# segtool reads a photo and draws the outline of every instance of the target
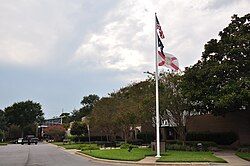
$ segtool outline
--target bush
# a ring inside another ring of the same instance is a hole
[[[74,138],[72,138],[72,141],[77,142],[88,142],[89,141],[89,137],[87,136],[74,136]],[[90,138],[91,142],[102,141],[106,141],[106,137],[96,136],[91,136]]]
[[[202,145],[202,149],[203,151],[207,151],[209,148],[210,147],[217,147],[217,144],[215,142],[207,141],[186,141],[184,146],[183,144],[182,146],[182,142],[177,140],[170,140],[166,141],[166,148],[169,150],[182,150],[189,151],[200,150],[197,145],[199,143],[203,144]]]
[[[239,152],[250,153],[250,147],[241,147],[240,149],[239,147],[237,151]]]
[[[130,144],[141,146],[144,141],[141,139],[136,139],[138,140],[128,141],[129,145]]]
[[[217,143],[219,145],[230,145],[237,140],[238,140],[238,135],[236,133],[230,132],[220,132],[215,133],[209,132],[191,132],[187,134],[186,140],[189,141],[211,141]]]
[[[138,148],[138,145],[134,145],[127,143],[122,143],[120,147],[122,149],[136,148]]]
[[[81,151],[90,150],[98,150],[101,148],[96,144],[87,144],[81,147]]]
[[[44,129],[44,133],[47,135],[48,135],[54,139],[56,141],[62,141],[65,135],[65,131],[66,131],[64,127],[61,125],[52,125],[54,126],[50,126]]]
[[[194,151],[197,149],[194,147],[188,146],[188,145],[174,144],[167,144],[166,147],[167,150],[175,150],[190,151]]]
[[[66,135],[66,139],[69,139],[71,141],[69,142],[74,142],[76,140],[76,136],[74,135]]]
[[[217,144],[215,142],[209,141],[188,141],[184,142],[187,143],[185,144],[193,147],[197,147],[198,142],[199,143],[202,143],[203,148],[208,149],[210,147],[217,147]]]
[[[143,140],[143,143],[147,143],[148,144],[152,142],[153,140],[154,142],[155,137],[154,139],[154,134],[152,133],[141,133],[143,132],[137,134],[137,138]]]

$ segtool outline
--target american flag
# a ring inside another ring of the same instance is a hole
[[[158,40],[158,46],[160,49],[162,53],[163,51],[164,45],[163,44],[158,35],[157,34]]]
[[[156,15],[156,27],[159,31],[159,34],[161,38],[162,39],[166,38],[165,37],[160,25],[159,21]]]

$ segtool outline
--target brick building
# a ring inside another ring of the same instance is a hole
[[[223,117],[224,116],[214,116],[210,114],[202,115],[195,115],[188,118],[187,121],[186,127],[188,132],[232,132],[236,133],[239,137],[239,141],[235,143],[238,145],[250,145],[250,112],[248,111],[235,111],[237,112],[232,112],[227,114]]]

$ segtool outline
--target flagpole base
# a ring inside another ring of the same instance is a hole
[[[157,158],[158,158],[162,157],[159,155],[154,156]]]

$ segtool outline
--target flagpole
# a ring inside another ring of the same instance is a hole
[[[158,55],[157,51],[158,51],[157,49],[158,45],[157,47],[158,41],[157,31],[156,22],[156,12],[155,14],[155,61],[156,69],[155,73],[156,87],[156,149],[157,153],[155,157],[161,157],[160,154],[160,130],[159,113],[159,100],[158,83]]]

